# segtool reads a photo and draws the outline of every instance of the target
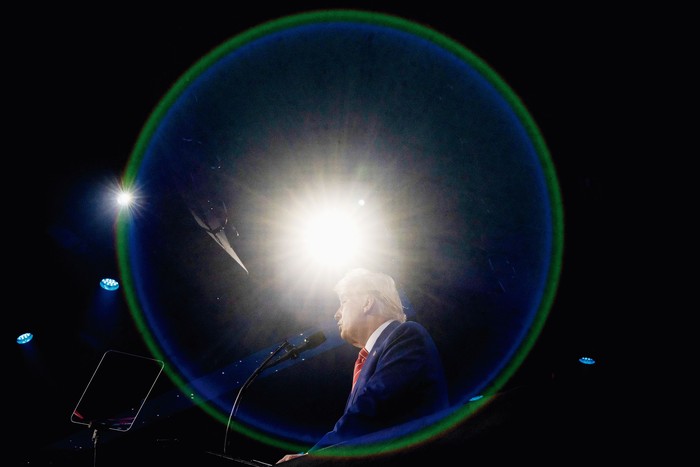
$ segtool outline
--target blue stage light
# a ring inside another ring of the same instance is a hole
[[[16,340],[18,344],[25,344],[29,342],[33,339],[33,334],[28,332],[22,334],[18,336]]]
[[[100,281],[100,286],[104,289],[109,291],[113,291],[118,289],[119,287],[119,282],[113,279],[109,278],[105,278]]]

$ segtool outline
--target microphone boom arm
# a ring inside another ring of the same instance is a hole
[[[289,348],[290,345],[286,340],[276,348],[256,369],[246,380],[239,390],[233,404],[228,418],[224,443],[224,454],[226,453],[228,442],[228,435],[231,422],[239,407],[242,394],[252,383],[259,374],[265,369],[272,358],[285,348]]]
[[[298,358],[299,354],[303,352],[315,348],[327,340],[322,330],[313,334],[304,340],[303,344],[299,346],[294,346],[285,341],[276,348],[256,369],[248,378],[240,388],[235,399],[228,418],[224,443],[224,454],[226,453],[228,442],[228,437],[231,421],[237,412],[243,392],[249,387],[257,376],[265,369],[276,365],[291,358],[294,359]],[[271,360],[283,349],[287,349],[287,353],[273,361]]]

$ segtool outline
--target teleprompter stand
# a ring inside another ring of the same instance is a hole
[[[71,422],[88,426],[92,431],[93,457],[93,465],[96,465],[98,441],[105,431],[126,432],[132,427],[164,367],[164,363],[158,360],[114,350],[108,350],[103,355],[70,417]]]

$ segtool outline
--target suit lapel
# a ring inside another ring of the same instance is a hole
[[[384,329],[378,337],[363,367],[358,380],[351,392],[346,403],[346,409],[353,403],[356,397],[364,386],[366,381],[374,372],[376,368],[376,361],[384,350],[387,337],[401,324],[397,321],[393,321]]]

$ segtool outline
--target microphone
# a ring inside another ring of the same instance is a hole
[[[264,370],[284,361],[291,358],[297,358],[299,354],[305,351],[316,347],[326,341],[326,337],[322,331],[319,331],[304,339],[303,343],[297,347],[290,344],[286,341],[275,349],[276,350],[268,356],[266,360],[253,372],[239,390],[233,405],[227,422],[226,433],[224,441],[224,453],[226,453],[228,446],[228,437],[230,424],[238,409],[243,391],[249,387],[257,376]],[[278,358],[270,363],[271,359],[283,349],[288,349],[286,354]]]
[[[304,339],[301,345],[297,346],[293,346],[288,350],[286,354],[272,362],[268,367],[271,367],[289,359],[295,359],[303,352],[317,347],[321,344],[326,341],[326,337],[322,331],[319,331]]]

